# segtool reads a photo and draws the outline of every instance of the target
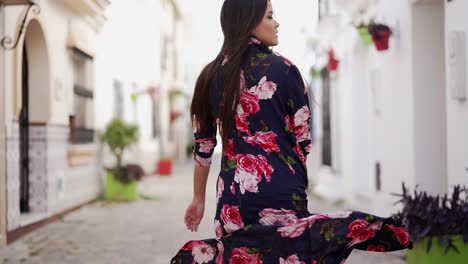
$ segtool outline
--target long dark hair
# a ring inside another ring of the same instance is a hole
[[[213,124],[215,118],[213,115],[209,101],[210,88],[213,84],[214,79],[219,77],[223,82],[220,97],[220,106],[218,116],[222,124],[220,133],[225,147],[235,121],[235,112],[240,96],[240,71],[242,55],[247,50],[252,32],[257,25],[261,22],[265,14],[269,0],[225,0],[221,12],[221,24],[224,37],[224,43],[217,57],[202,70],[196,82],[195,89],[191,105],[191,117],[192,125],[203,131]]]

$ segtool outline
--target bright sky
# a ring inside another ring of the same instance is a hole
[[[188,31],[186,36],[188,47],[187,51],[194,67],[192,68],[195,72],[200,70],[199,68],[213,59],[219,51],[223,38],[219,18],[223,0],[180,0],[185,17],[186,25]],[[317,0],[272,0],[275,17],[280,24],[279,31],[279,38],[280,44],[274,49],[298,65],[302,72],[306,72],[309,65],[304,55],[307,53],[306,42],[307,36],[315,29],[317,18]]]

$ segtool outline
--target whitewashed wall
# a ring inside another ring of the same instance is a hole
[[[114,116],[114,79],[122,82],[124,103],[124,119],[139,125],[141,134],[138,146],[131,149],[126,156],[126,161],[140,163],[147,172],[154,172],[156,161],[158,157],[158,143],[152,135],[152,104],[149,96],[145,95],[138,96],[136,107],[131,100],[131,95],[134,90],[139,91],[145,90],[148,86],[160,84],[160,28],[160,8],[159,1],[151,0],[137,2],[122,0],[114,0],[107,10],[107,22],[97,38],[97,54],[95,62],[96,76],[96,105],[95,112],[96,128],[102,131],[106,125]],[[108,166],[114,165],[115,160],[107,151],[103,163]]]
[[[448,181],[449,185],[460,184],[468,185],[468,172],[466,169],[468,166],[468,139],[466,135],[468,135],[468,105],[467,101],[458,101],[451,98],[449,89],[447,89],[447,124],[448,154],[448,173],[449,177]],[[465,32],[465,63],[466,71],[465,76],[468,76],[468,19],[466,15],[468,8],[468,1],[456,0],[445,4],[445,14],[446,18],[445,22],[446,30],[446,47],[448,47],[447,38],[448,33],[456,30]],[[468,78],[466,78],[465,91],[468,95]],[[446,67],[448,70],[448,62],[447,60]],[[445,57],[448,59],[448,52]],[[448,79],[447,86],[448,88]]]
[[[5,138],[5,100],[4,75],[4,50],[0,49],[0,102],[0,168],[4,168],[6,163]],[[6,179],[5,170],[1,169],[0,172],[0,248],[6,244],[6,228],[7,213],[6,205],[7,207],[6,198]],[[0,36],[4,36],[4,13],[3,9],[0,9]]]

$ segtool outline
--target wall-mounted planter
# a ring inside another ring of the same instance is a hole
[[[392,33],[391,29],[387,26],[383,24],[374,24],[369,26],[369,31],[371,35],[373,41],[377,50],[380,51],[388,50],[389,48],[389,39],[392,34]]]

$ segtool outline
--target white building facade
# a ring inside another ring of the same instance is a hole
[[[150,174],[156,172],[158,159],[168,157],[175,159],[185,154],[185,138],[177,135],[188,128],[188,123],[183,123],[181,128],[173,128],[178,124],[170,121],[171,111],[170,90],[181,86],[184,76],[181,28],[183,27],[182,18],[178,2],[173,0],[148,0],[138,1],[114,0],[105,15],[109,19],[97,38],[96,77],[96,85],[101,88],[96,92],[96,103],[100,106],[95,108],[96,126],[101,132],[112,118],[121,118],[140,127],[140,136],[138,144],[130,148],[124,158],[126,162],[136,163],[142,166],[146,173]],[[115,165],[114,157],[104,147],[103,164],[107,166]],[[175,148],[183,142],[182,150]]]
[[[337,72],[322,71],[322,78],[313,83],[318,89],[320,109],[316,113],[321,122],[320,155],[311,158],[320,160],[322,167],[314,180],[316,192],[334,199],[343,198],[358,208],[385,216],[396,211],[392,204],[398,199],[390,193],[401,193],[402,181],[412,189],[416,186],[435,194],[445,194],[455,184],[468,185],[468,140],[465,136],[468,132],[468,108],[466,97],[468,91],[466,62],[468,58],[466,36],[468,29],[468,19],[463,14],[468,8],[467,1],[418,0],[374,1],[366,0],[344,1],[339,0],[319,2],[321,9],[319,25],[316,35],[311,41],[319,56],[325,57],[328,50],[333,49],[340,63]],[[393,31],[387,51],[377,51],[374,45],[364,46],[354,25],[371,20],[388,25]]]
[[[1,243],[5,243],[5,235],[10,238],[15,236],[15,232],[22,228],[78,206],[95,199],[102,189],[97,161],[97,145],[94,133],[94,75],[95,37],[105,22],[104,10],[110,4],[110,0],[64,1],[37,0],[27,14],[24,25],[24,31],[14,49],[9,43],[0,48],[0,77],[1,84],[0,137],[1,156],[0,191],[0,225]],[[0,27],[1,37],[10,36],[14,43],[29,5],[5,5],[0,8]]]

